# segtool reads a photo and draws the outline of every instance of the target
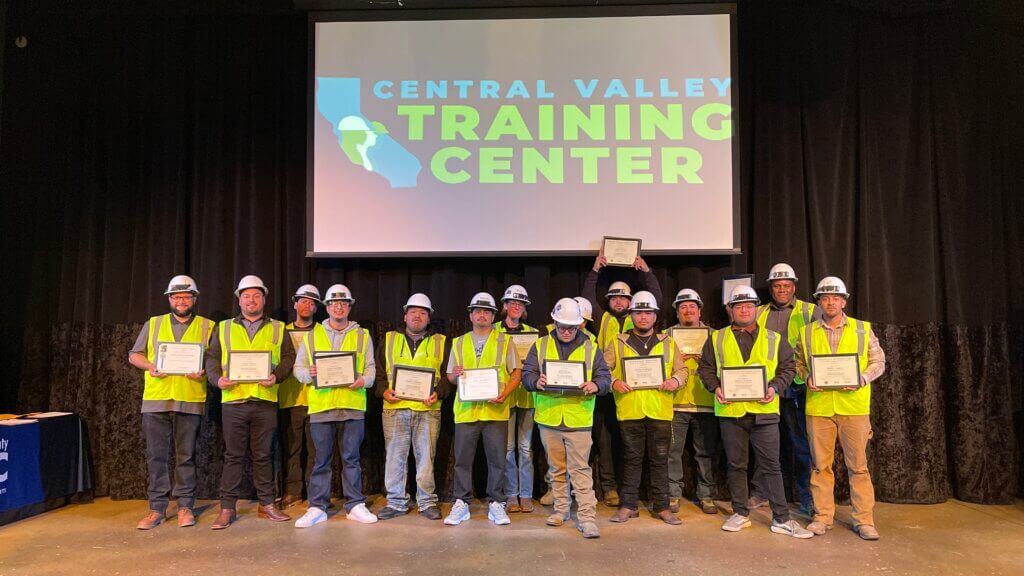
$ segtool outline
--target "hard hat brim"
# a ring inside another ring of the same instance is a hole
[[[495,307],[487,305],[472,305],[467,307],[467,311],[471,311],[475,309],[482,309],[489,310],[495,313],[499,310]]]
[[[682,299],[678,299],[673,302],[673,308],[677,308],[679,304],[686,302],[692,302],[696,303],[700,307],[704,306],[703,305],[702,301],[697,299],[691,298],[684,298]]]
[[[743,298],[739,299],[730,301],[727,305],[731,307],[736,304],[748,302],[752,302],[756,305],[760,303],[760,299],[748,298]]]
[[[429,307],[412,304],[413,305],[407,305],[403,306],[403,312],[407,312],[409,308],[418,308],[423,309],[428,311],[428,313],[433,314],[434,312],[433,308]]]
[[[816,292],[812,295],[816,299],[820,299],[821,296],[828,295],[834,295],[841,296],[848,300],[850,298],[850,294],[845,292]]]
[[[516,301],[524,303],[525,305],[529,305],[531,304],[530,300],[523,298],[507,297],[509,298],[504,298],[501,300],[503,304],[506,303],[510,301]]]

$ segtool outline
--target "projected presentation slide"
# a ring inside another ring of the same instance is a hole
[[[604,236],[642,238],[644,253],[730,253],[738,250],[731,18],[728,14],[678,14],[619,17],[314,22],[308,250],[311,255],[572,254],[597,252]]]

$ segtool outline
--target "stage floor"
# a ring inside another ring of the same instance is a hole
[[[303,530],[257,518],[254,503],[239,503],[240,520],[227,530],[213,531],[209,528],[218,510],[216,502],[203,502],[198,526],[178,529],[174,519],[148,532],[133,528],[147,510],[144,501],[114,501],[104,498],[90,504],[67,507],[0,528],[0,575],[9,576],[27,574],[243,574],[414,574],[418,576],[475,574],[537,576],[542,574],[703,575],[756,575],[973,574],[1017,576],[1024,573],[1024,502],[1003,506],[984,506],[952,501],[938,505],[877,505],[876,520],[883,539],[864,543],[841,522],[848,521],[849,509],[841,506],[835,530],[804,542],[769,532],[765,508],[753,513],[754,526],[735,535],[718,529],[725,515],[709,516],[688,505],[682,509],[683,526],[671,527],[645,513],[624,525],[610,524],[611,508],[599,507],[600,539],[585,541],[570,523],[558,528],[545,527],[546,508],[540,507],[532,514],[511,514],[512,525],[497,528],[488,522],[483,504],[474,502],[472,521],[452,528],[411,515],[371,525],[360,525],[334,513],[328,522]],[[304,505],[288,510],[294,518],[302,514]],[[372,497],[374,511],[384,503]]]

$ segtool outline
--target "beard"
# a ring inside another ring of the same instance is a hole
[[[195,305],[193,304],[186,308],[183,312],[179,312],[174,306],[170,306],[170,312],[174,315],[181,317],[191,317],[193,313]]]

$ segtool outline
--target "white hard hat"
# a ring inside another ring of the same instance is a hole
[[[351,291],[343,284],[334,284],[327,289],[323,302],[326,304],[333,301],[347,301],[350,305],[354,305],[355,301],[354,297],[351,295]]]
[[[789,280],[796,282],[798,279],[793,268],[789,265],[785,263],[778,263],[771,267],[766,281],[769,283],[776,280]]]
[[[759,297],[754,289],[749,286],[741,286],[743,285],[734,287],[731,293],[727,305],[731,307],[736,304],[744,302],[752,302],[756,305],[760,303]]]
[[[550,316],[557,324],[577,326],[584,322],[579,303],[574,298],[561,298],[556,303],[552,311]]]
[[[582,317],[588,321],[593,321],[593,311],[591,302],[588,299],[581,296],[578,296],[573,299],[578,303]]]
[[[403,308],[403,312],[407,311],[409,307],[417,307],[427,309],[430,313],[434,312],[430,299],[424,293],[416,293],[410,296]]]
[[[606,298],[610,298],[614,296],[632,297],[632,293],[628,284],[622,281],[617,281],[611,284],[606,295]]]
[[[502,297],[502,301],[503,303],[511,300],[523,302],[525,305],[529,305],[530,303],[526,289],[520,285],[510,285],[505,291]]]
[[[840,295],[847,299],[850,297],[845,284],[840,278],[833,276],[829,276],[822,279],[819,283],[813,295],[816,299],[824,295],[831,294]]]
[[[679,304],[686,302],[695,302],[700,308],[704,305],[698,293],[692,289],[684,288],[678,292],[673,303],[673,307],[678,308]]]
[[[313,284],[305,284],[299,287],[293,296],[293,301],[296,301],[300,298],[307,298],[315,301],[319,303],[321,302],[320,292]]]
[[[236,297],[240,297],[241,292],[247,289],[254,288],[260,289],[265,296],[268,292],[268,290],[261,279],[255,275],[246,275],[241,279],[235,292]]]
[[[479,292],[473,296],[466,310],[472,311],[475,308],[479,308],[488,309],[497,312],[497,307],[494,299],[489,293],[483,292]]]
[[[657,311],[659,310],[657,302],[653,294],[647,291],[638,291],[632,298],[629,310],[630,312],[639,311]]]
[[[165,292],[166,295],[183,292],[189,292],[196,296],[200,293],[195,282],[190,276],[184,275],[177,275],[171,279]]]

